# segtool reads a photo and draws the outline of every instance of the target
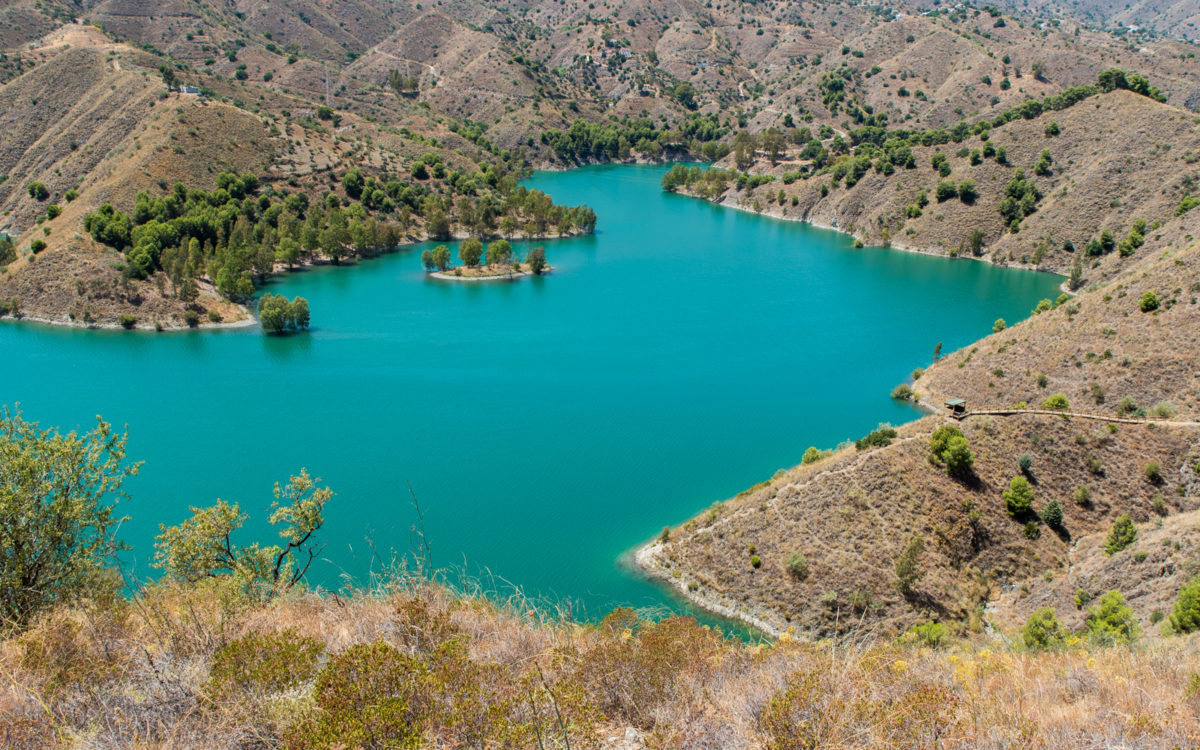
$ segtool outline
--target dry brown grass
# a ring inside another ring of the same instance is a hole
[[[561,747],[564,729],[572,747],[724,748],[797,747],[979,748],[1188,747],[1200,740],[1195,674],[1200,640],[1179,638],[1149,646],[1032,654],[963,643],[941,650],[879,642],[859,645],[801,644],[787,634],[776,643],[753,645],[722,638],[684,618],[652,624],[618,611],[599,625],[581,625],[451,595],[445,589],[419,583],[341,597],[300,594],[262,608],[238,606],[216,587],[152,587],[132,602],[114,599],[49,614],[23,635],[5,640],[0,648],[0,735],[11,748],[331,747],[312,722],[327,703],[331,677],[378,687],[383,674],[372,669],[329,675],[355,647],[381,643],[419,664],[433,664],[437,688],[417,694],[406,715],[421,732],[423,747]],[[313,643],[322,655],[300,682],[271,683],[268,675],[215,686],[209,672],[226,644],[271,642],[270,637]],[[363,712],[389,696],[367,692]],[[247,632],[270,636],[245,642]]]

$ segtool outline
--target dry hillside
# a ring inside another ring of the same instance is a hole
[[[1049,606],[1055,610],[1066,627],[1078,630],[1086,620],[1088,605],[1109,590],[1121,590],[1147,633],[1164,633],[1178,591],[1200,571],[1200,513],[1189,512],[1163,518],[1155,517],[1139,525],[1136,543],[1111,556],[1104,552],[1105,535],[1100,534],[1084,537],[1071,549],[1069,566],[1048,583],[1043,579],[1013,585],[990,606],[989,619],[996,627],[1010,632],[1020,627],[1036,609]]]
[[[1067,16],[1076,18],[1094,27],[1118,29],[1133,37],[1138,36],[1140,32],[1149,31],[1162,35],[1194,40],[1200,39],[1200,9],[1191,0],[1140,0],[1136,2],[1126,2],[1122,0],[1072,0],[1068,3],[1061,0],[1006,0],[1003,5],[1028,12],[1032,10],[1048,18]]]
[[[798,741],[825,748],[1042,748],[1117,747],[1143,749],[1191,746],[1199,735],[1195,636],[1147,646],[1030,653],[960,644],[831,647],[784,638],[771,645],[740,644],[677,617],[654,625],[619,611],[597,627],[541,618],[518,601],[501,608],[480,599],[459,599],[438,588],[398,586],[375,595],[293,596],[266,606],[230,607],[212,587],[157,587],[144,591],[134,603],[106,600],[46,615],[28,632],[0,643],[0,742],[14,750],[85,747],[235,748],[442,747],[659,749],[720,747],[732,750],[791,747]]]
[[[947,356],[927,369],[913,387],[933,406],[950,397],[964,397],[976,408],[1010,407],[1022,401],[1035,407],[1053,393],[1064,393],[1075,411],[1116,416],[1130,410],[1129,398],[1135,407],[1150,411],[1158,404],[1161,413],[1195,421],[1200,415],[1200,245],[1191,234],[1200,228],[1200,217],[1189,214],[1162,227],[1163,239],[1147,243],[1149,257],[1123,274],[1089,286],[1069,302],[992,335]],[[1159,302],[1156,310],[1142,311],[1141,301],[1148,292]]]
[[[1154,515],[1200,508],[1200,477],[1193,468],[1200,458],[1200,428],[1121,426],[1112,432],[1102,423],[1053,417],[1008,417],[971,417],[960,424],[975,456],[974,477],[955,480],[929,461],[929,437],[944,418],[932,416],[902,427],[892,445],[860,452],[849,446],[820,461],[794,468],[695,517],[640,553],[644,568],[703,605],[777,634],[793,627],[815,637],[867,631],[892,635],[927,618],[981,628],[979,607],[1008,583],[1047,572],[1056,575],[1066,567],[1072,543],[1093,533],[1106,533],[1115,517],[1126,512],[1143,521]],[[1057,499],[1065,510],[1064,531],[1055,532],[1032,515],[1010,518],[1002,495],[1019,471],[1018,456],[1030,456],[1035,512]],[[902,597],[893,586],[895,562],[914,535],[924,538],[923,578],[913,595]],[[788,560],[797,552],[807,560],[807,575],[789,573]],[[1142,468],[1149,459],[1160,462],[1162,481],[1148,481]],[[1075,489],[1089,487],[1087,502],[1074,501]],[[1036,539],[1027,537],[1026,523],[1035,523]]]
[[[774,167],[762,152],[750,172],[779,178],[753,190],[738,190],[733,186],[712,200],[788,219],[811,221],[855,234],[868,244],[881,244],[946,254],[970,254],[970,237],[975,230],[983,233],[982,253],[995,263],[1035,267],[1067,274],[1076,254],[1063,249],[1067,241],[1080,251],[1106,228],[1122,239],[1138,217],[1152,223],[1172,220],[1184,196],[1195,192],[1200,170],[1200,124],[1193,115],[1127,91],[1112,91],[1028,120],[1020,118],[992,130],[986,142],[979,135],[938,146],[913,147],[915,166],[886,175],[872,168],[850,189],[823,174],[785,184],[781,178],[804,165],[795,146]],[[998,208],[1019,168],[1034,182],[1042,195],[1035,212],[1021,220],[1019,233],[1012,233]],[[1109,253],[1095,269],[1089,257],[1084,277],[1090,280],[1127,268],[1149,252],[1149,244],[1132,259]],[[936,200],[937,185],[944,181],[958,185],[970,180],[979,195],[971,200]],[[981,154],[988,143],[1007,152],[1006,164],[985,157],[974,163],[973,152]],[[1044,148],[1052,158],[1050,174],[1038,175],[1033,170]],[[905,213],[923,190],[929,202],[915,219]],[[937,153],[947,158],[951,172],[943,178],[931,164]],[[1059,127],[1058,135],[1046,134],[1051,121]],[[732,167],[732,155],[721,164]]]

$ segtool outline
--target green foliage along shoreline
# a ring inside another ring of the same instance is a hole
[[[328,259],[336,263],[347,257],[370,256],[395,248],[414,230],[432,237],[449,237],[456,225],[480,236],[513,235],[544,236],[553,231],[560,236],[593,232],[598,218],[588,206],[559,206],[547,194],[515,184],[515,179],[489,169],[471,178],[446,170],[435,154],[418,161],[426,181],[442,180],[441,195],[420,181],[376,180],[352,168],[342,179],[346,197],[328,191],[319,203],[305,194],[263,186],[255,175],[220,174],[215,191],[190,190],[178,182],[167,195],[153,199],[145,190],[138,194],[132,214],[125,214],[107,203],[85,218],[85,229],[98,241],[124,253],[122,271],[127,277],[141,279],[160,272],[171,280],[173,295],[187,302],[196,300],[198,279],[208,279],[223,296],[239,303],[249,300],[260,282],[280,264],[289,268],[299,262]]]

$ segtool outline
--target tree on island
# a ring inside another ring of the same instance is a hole
[[[280,333],[290,330],[302,330],[307,329],[310,323],[310,314],[307,300],[302,297],[296,297],[290,302],[281,295],[269,293],[260,298],[257,308],[261,326],[268,333]]]
[[[451,265],[451,256],[447,245],[439,245],[432,250],[432,260],[437,270],[441,271],[445,271],[449,269]]]
[[[423,251],[422,256],[422,264],[427,272],[438,271],[446,271],[450,266],[450,254],[447,245],[439,245],[434,248]]]
[[[479,265],[483,250],[483,246],[480,240],[473,238],[468,238],[461,243],[458,251],[459,257],[468,268],[474,268]]]
[[[535,275],[541,275],[547,264],[544,247],[538,246],[529,252],[526,259],[531,271]]]
[[[502,265],[509,262],[513,256],[511,243],[503,239],[490,242],[487,248],[487,265]]]

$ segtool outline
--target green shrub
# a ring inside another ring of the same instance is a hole
[[[752,555],[750,559],[751,564],[753,568],[757,569],[761,567],[761,558],[757,555]]]
[[[102,419],[91,432],[62,434],[25,421],[20,414],[0,405],[0,525],[10,540],[0,558],[0,620],[4,629],[24,627],[43,608],[89,596],[97,596],[111,585],[111,563],[123,546],[116,537],[123,518],[116,514],[116,503],[125,495],[121,488],[126,477],[137,474],[137,467],[125,463],[126,436],[115,432]]]
[[[45,250],[47,246],[46,242],[40,239],[33,239],[30,245],[30,249],[33,254],[38,254]]]
[[[946,626],[941,623],[932,621],[912,626],[908,631],[906,640],[931,648],[937,648],[944,644],[948,634]]]
[[[1169,619],[1172,629],[1177,633],[1191,633],[1200,630],[1200,575],[1194,577],[1185,585],[1181,589]]]
[[[936,465],[943,466],[949,475],[963,477],[969,474],[973,467],[974,456],[964,435],[959,427],[952,425],[943,425],[935,430],[931,436],[929,447],[930,451],[930,461]]]
[[[1139,301],[1139,309],[1143,312],[1151,312],[1158,309],[1160,304],[1157,295],[1152,291],[1148,291],[1143,294]]]
[[[1023,528],[1023,533],[1025,537],[1031,540],[1035,540],[1039,538],[1041,533],[1041,527],[1035,522],[1026,522]]]
[[[1116,519],[1104,545],[1106,555],[1111,556],[1133,544],[1137,537],[1137,530],[1129,514],[1123,514]]]
[[[1032,466],[1032,458],[1027,454],[1021,454],[1018,459],[1018,466],[1022,473],[1028,474]]]
[[[214,700],[227,700],[241,694],[263,695],[282,692],[300,685],[313,677],[325,647],[315,639],[301,635],[292,627],[269,633],[250,633],[229,643],[217,650],[212,659],[207,691]]]
[[[786,567],[789,573],[796,579],[802,581],[807,580],[809,573],[809,569],[807,561],[804,555],[800,552],[794,552],[788,558],[786,562]]]
[[[829,455],[827,451],[823,451],[811,445],[804,453],[802,457],[802,465],[806,465],[814,463]]]
[[[1091,594],[1084,589],[1080,588],[1074,593],[1074,602],[1077,609],[1083,609],[1092,599]]]
[[[183,316],[185,324],[192,328],[197,327],[200,321],[200,317],[198,312],[191,309],[189,309],[184,312]]]
[[[1064,518],[1064,513],[1061,505],[1057,499],[1051,499],[1042,510],[1041,516],[1044,522],[1052,528],[1057,529],[1061,528]]]
[[[294,748],[373,747],[415,748],[420,745],[421,736],[418,707],[423,699],[421,694],[426,670],[419,660],[403,653],[390,644],[381,641],[369,644],[358,644],[331,658],[319,675],[313,693],[314,709],[285,733],[285,745]]]
[[[1099,645],[1111,645],[1121,643],[1129,643],[1140,637],[1141,630],[1136,618],[1119,591],[1111,590],[1100,598],[1098,606],[1088,611],[1087,632],[1090,639]]]
[[[1159,461],[1151,460],[1144,465],[1143,470],[1147,479],[1153,483],[1157,484],[1162,480],[1161,469]]]
[[[913,400],[915,394],[911,386],[907,384],[900,384],[893,389],[890,396],[894,399],[908,401]]]
[[[50,194],[46,186],[41,181],[32,181],[27,186],[27,192],[29,196],[39,201],[44,201],[48,199]]]
[[[1026,478],[1022,476],[1016,476],[1010,482],[1009,489],[1003,492],[1006,508],[1010,516],[1016,517],[1024,515],[1030,511],[1034,498],[1034,492]]]
[[[994,322],[993,329],[993,333],[998,333],[1006,329],[1006,323],[1003,318],[999,318]]]
[[[47,206],[46,214],[48,219],[52,220],[56,218],[61,215],[62,209],[56,204],[51,204]]]
[[[1041,403],[1041,409],[1048,410],[1065,411],[1070,409],[1068,398],[1062,393],[1058,393],[1050,396]]]
[[[1044,607],[1035,611],[1026,622],[1021,631],[1022,640],[1026,648],[1033,650],[1048,650],[1060,648],[1064,645],[1069,634],[1056,617],[1054,610],[1050,607]]]
[[[895,570],[897,578],[894,584],[897,590],[904,596],[910,595],[913,591],[913,587],[920,581],[924,574],[920,566],[920,559],[924,550],[924,539],[919,536],[914,536],[910,541],[895,563]]]
[[[134,315],[127,313],[123,313],[118,316],[118,321],[121,326],[126,329],[132,329],[136,324],[136,318]]]
[[[1177,408],[1170,403],[1165,401],[1156,403],[1150,410],[1151,415],[1159,418],[1168,419],[1174,416],[1177,412]]]
[[[958,196],[958,189],[954,183],[946,181],[938,183],[935,193],[936,200],[940,203],[954,198]]]
[[[855,446],[858,451],[865,450],[874,447],[885,447],[891,444],[898,432],[888,424],[881,424],[877,429],[855,442]]]
[[[1120,416],[1126,416],[1135,415],[1141,411],[1137,403],[1132,397],[1126,396],[1117,405],[1116,413]]]

